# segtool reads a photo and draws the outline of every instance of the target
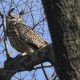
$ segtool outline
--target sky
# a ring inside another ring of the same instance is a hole
[[[15,7],[14,14],[15,15],[17,15],[19,11],[20,12],[22,10],[26,11],[25,12],[25,16],[24,14],[23,19],[25,23],[25,24],[31,27],[35,26],[38,22],[39,23],[35,28],[34,30],[40,35],[49,43],[51,43],[51,40],[47,24],[47,21],[46,20],[41,22],[40,21],[44,19],[42,18],[45,18],[43,7],[41,3],[41,0],[2,0],[4,2],[0,2],[0,11],[4,13],[4,11],[6,16],[8,11],[11,7],[12,8]],[[18,78],[20,78],[20,80],[42,80],[46,80],[44,75],[42,69],[38,69],[38,70],[35,71],[35,70],[28,72],[28,71],[17,73],[13,76],[11,80],[19,80]],[[1,62],[0,67],[2,67],[4,63],[4,62],[6,59],[5,51],[2,49],[4,49],[4,45],[2,40],[0,43],[0,64]],[[12,48],[9,41],[8,42],[8,49],[11,54],[12,57],[14,57],[18,55],[19,53],[20,55],[20,53],[16,51],[16,50]],[[47,74],[50,79],[51,80],[53,79],[51,79],[51,75],[52,75],[54,71],[53,67],[51,68],[46,68],[45,70]],[[3,28],[0,28],[0,36],[2,33],[1,39],[3,36],[3,32],[2,34]],[[51,63],[47,62],[45,63],[43,64],[46,65],[50,64]],[[34,73],[35,78],[31,77],[33,76]],[[12,1],[13,4],[10,4],[11,2]],[[1,24],[1,19],[0,22]],[[15,53],[17,54],[14,54]]]

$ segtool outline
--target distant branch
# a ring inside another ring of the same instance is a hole
[[[45,20],[47,19],[45,18],[43,18],[43,19],[38,22],[38,23],[33,26],[33,29],[38,25]]]

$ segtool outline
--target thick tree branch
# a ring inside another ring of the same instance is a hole
[[[4,65],[4,69],[1,69],[0,72],[0,76],[3,76],[1,77],[5,79],[0,79],[1,80],[8,80],[16,73],[22,71],[30,71],[34,69],[34,65],[35,66],[43,62],[50,61],[51,57],[50,57],[52,53],[53,55],[53,50],[50,49],[52,49],[52,45],[50,44],[45,47],[41,49],[36,52],[28,54],[24,56],[19,55],[11,60],[10,61],[6,61]]]

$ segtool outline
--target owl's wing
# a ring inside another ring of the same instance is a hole
[[[38,49],[44,47],[48,44],[47,41],[46,41],[37,33],[33,30],[28,27],[29,26],[24,25],[20,25],[21,27],[21,29],[20,36],[23,41],[27,43],[25,44],[29,44],[29,45],[34,47]]]

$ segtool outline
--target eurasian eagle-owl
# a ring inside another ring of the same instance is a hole
[[[7,35],[13,48],[14,48],[18,51],[22,53],[26,53],[24,52],[28,53],[33,52],[43,47],[45,47],[48,43],[40,36],[38,35],[40,34],[38,34],[28,26],[25,24],[22,18],[22,15],[25,13],[22,11],[18,14],[20,15],[14,16],[13,17],[12,13],[14,10],[15,9],[11,9],[9,12],[7,17],[6,18],[6,24],[7,30],[6,28],[7,34]]]

